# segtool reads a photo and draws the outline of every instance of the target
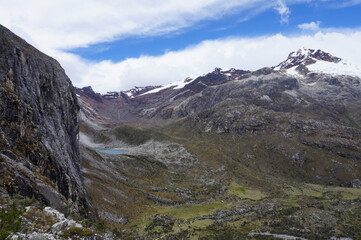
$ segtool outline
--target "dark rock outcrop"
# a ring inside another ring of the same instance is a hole
[[[101,94],[97,93],[94,92],[91,86],[86,86],[88,87],[79,88],[75,88],[75,91],[79,93],[82,93],[97,101],[102,102],[102,98]]]
[[[56,60],[42,53],[4,27],[0,25],[0,158],[0,187],[9,194],[19,194],[40,199],[47,204],[57,207],[61,207],[70,203],[75,211],[82,210],[89,208],[88,202],[80,173],[78,135],[78,114],[79,108],[77,98],[74,92],[72,84],[62,68]]]

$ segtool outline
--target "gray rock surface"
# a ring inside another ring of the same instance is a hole
[[[58,206],[68,201],[73,204],[75,210],[89,207],[82,181],[80,174],[79,160],[78,131],[78,122],[77,118],[79,107],[71,82],[58,62],[42,53],[4,27],[0,25],[0,135],[1,169],[5,174],[0,177],[1,185],[9,194],[21,194],[30,197],[34,196],[42,200],[47,204]],[[60,193],[60,197],[56,195]]]

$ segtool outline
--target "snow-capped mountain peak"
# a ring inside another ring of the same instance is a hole
[[[316,63],[318,61],[322,61],[336,63],[337,63],[343,60],[342,59],[334,56],[321,50],[307,49],[303,48],[293,52],[289,54],[288,58],[275,67],[274,66],[274,70],[284,70],[292,68],[292,67],[301,65],[301,64],[305,66]]]
[[[353,76],[361,78],[361,67],[341,59],[321,50],[307,49],[303,48],[293,52],[289,54],[288,58],[275,67],[272,68],[277,71],[284,71],[291,75],[306,75],[311,72],[312,73],[321,73],[333,75],[346,75]]]

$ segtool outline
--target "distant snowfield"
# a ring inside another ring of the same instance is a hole
[[[182,88],[186,85],[192,82],[194,80],[189,81],[189,79],[187,79],[180,81],[171,83],[162,87],[156,88],[147,92],[146,92],[140,95],[153,94],[151,93],[156,93],[169,88],[177,89],[181,89]]]
[[[312,72],[325,73],[333,75],[348,75],[357,77],[361,78],[361,66],[356,65],[348,62],[346,61],[342,61],[338,63],[329,62],[325,61],[318,61],[315,63],[307,66],[308,69]]]

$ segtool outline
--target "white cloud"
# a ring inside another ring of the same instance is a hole
[[[107,0],[103,1],[93,0],[63,0],[59,1],[39,0],[12,0],[10,5],[8,0],[0,0],[1,11],[0,18],[0,23],[26,39],[29,35],[37,47],[43,51],[75,48],[87,46],[91,44],[134,36],[145,36],[163,34],[180,30],[193,25],[203,20],[214,20],[228,14],[240,13],[246,19],[268,9],[275,8],[281,16],[281,22],[287,22],[290,12],[284,0],[199,0],[195,1],[173,0],[136,0],[132,1],[126,0]],[[311,0],[287,0],[287,5],[301,2],[307,2]]]
[[[335,32],[323,33],[319,32],[312,35],[305,35],[289,37],[281,35],[277,35],[257,38],[237,38],[209,41],[205,41],[195,46],[180,51],[170,52],[158,57],[144,56],[137,58],[128,59],[124,61],[115,63],[110,61],[105,61],[98,63],[86,62],[74,55],[68,54],[63,54],[60,60],[70,77],[73,79],[76,86],[85,86],[89,85],[93,86],[96,91],[104,92],[114,90],[124,90],[135,86],[158,85],[163,85],[184,79],[189,76],[194,77],[210,72],[216,67],[220,67],[224,69],[235,68],[249,70],[255,70],[267,66],[273,66],[286,59],[289,53],[302,47],[318,49],[322,49],[335,55],[355,63],[361,65],[361,50],[358,45],[361,41],[361,31],[356,31],[347,33]]]
[[[315,22],[313,22],[300,24],[299,23],[298,28],[299,28],[303,30],[313,31],[317,31],[320,30],[320,26],[321,22],[319,21]]]
[[[66,49],[83,46],[99,42],[109,41],[134,35],[141,36],[154,35],[171,32],[193,25],[201,20],[210,19],[216,19],[224,15],[256,8],[267,0],[199,0],[195,1],[173,0],[138,0],[134,1],[124,0],[108,0],[104,1],[92,0],[63,0],[59,1],[39,0],[12,0],[10,5],[8,0],[0,0],[1,11],[0,22],[14,32],[27,39],[29,35],[42,51]]]
[[[289,8],[287,6],[284,0],[277,0],[277,6],[275,8],[280,15],[281,17],[281,23],[288,23],[289,19],[289,16],[291,12]]]

